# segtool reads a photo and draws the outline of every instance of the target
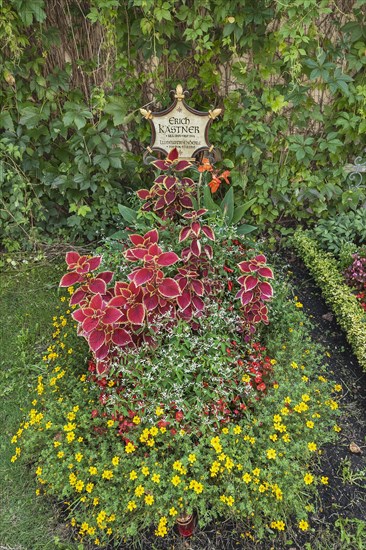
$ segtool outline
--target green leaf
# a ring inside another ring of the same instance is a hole
[[[30,106],[20,109],[21,117],[19,123],[26,126],[28,129],[35,128],[43,118],[42,114],[38,108]]]
[[[207,210],[214,211],[220,210],[220,206],[214,202],[211,192],[210,188],[207,186],[204,187],[203,196],[203,202],[204,206]]]
[[[256,197],[253,198],[242,205],[239,206],[234,209],[233,217],[232,222],[234,224],[238,223],[244,215],[247,210],[257,201]]]
[[[240,235],[245,235],[250,233],[256,230],[257,228],[258,227],[247,224],[243,224],[237,228],[237,234]]]
[[[129,223],[135,224],[137,216],[137,212],[134,210],[124,205],[122,205],[118,204],[118,209],[123,218]]]
[[[0,113],[0,128],[3,128],[12,132],[14,131],[14,127],[12,119],[9,112],[8,111],[4,111]]]
[[[230,187],[230,188],[222,201],[220,206],[226,217],[228,225],[229,224],[233,223],[232,222],[234,211],[234,194],[233,187]]]
[[[117,96],[110,96],[109,100],[104,109],[106,113],[112,115],[113,120],[113,124],[116,126],[123,124],[127,113],[127,107],[124,98]]]

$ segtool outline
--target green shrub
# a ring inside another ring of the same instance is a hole
[[[320,249],[315,241],[305,232],[301,231],[297,231],[293,237],[293,241],[295,248],[312,274],[315,280],[321,289],[323,295],[328,305],[334,312],[339,325],[343,328],[357,358],[362,367],[366,370],[366,316],[356,298],[352,293],[350,289],[345,283],[343,275],[339,272],[338,263],[330,253],[326,254]]]
[[[323,249],[332,253],[338,256],[343,248],[343,255],[348,247],[351,251],[353,243],[354,247],[353,253],[356,247],[366,242],[366,208],[355,211],[350,211],[346,213],[340,213],[335,217],[330,218],[326,220],[320,220],[312,230],[315,238],[318,243]]]

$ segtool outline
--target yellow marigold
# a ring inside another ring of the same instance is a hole
[[[251,382],[250,381],[250,376],[247,374],[246,374],[242,376],[242,382],[247,383]]]
[[[83,456],[80,452],[78,453],[76,453],[75,455],[75,459],[78,463],[79,462],[82,460]]]
[[[109,480],[112,479],[113,475],[114,475],[112,470],[104,470],[102,474],[102,478],[105,479]]]
[[[308,485],[312,484],[314,480],[314,476],[312,474],[308,473],[304,476],[304,481],[306,485]]]
[[[239,426],[235,426],[233,430],[233,433],[237,435],[241,433],[242,431],[241,427]]]
[[[243,481],[248,484],[248,482],[249,484],[252,478],[250,474],[249,473],[245,473],[242,477]]]
[[[335,432],[339,432],[341,431],[341,427],[337,426],[339,425],[335,425],[334,424],[333,429]]]
[[[277,414],[273,416],[273,422],[276,423],[280,423],[282,421],[282,417],[279,415]]]
[[[302,519],[299,523],[299,528],[303,531],[307,531],[309,527],[309,525],[307,521],[303,520]]]
[[[91,467],[90,465],[89,470],[90,475],[96,475],[98,472],[96,467],[92,466]]]
[[[154,483],[160,483],[160,474],[155,474],[157,473],[153,474],[151,478]]]
[[[335,390],[333,391],[340,392],[342,391],[342,385],[338,384],[336,384],[333,389]]]
[[[141,420],[139,416],[137,414],[135,417],[134,415],[132,422],[137,425],[140,424]]]
[[[190,455],[189,453],[188,459],[191,464],[193,464],[196,460],[196,455],[192,453]]]
[[[222,433],[227,434],[229,433],[229,429],[227,427],[223,427],[222,429]]]
[[[159,431],[157,427],[155,426],[153,426],[149,431],[152,436],[155,437],[158,433]]]
[[[134,480],[138,477],[136,471],[134,470],[132,470],[129,475],[130,480]]]
[[[143,486],[141,485],[140,485],[135,488],[135,492],[136,496],[141,496],[143,495],[145,491]]]
[[[145,503],[148,505],[152,505],[154,501],[154,499],[153,495],[146,495],[145,498]]]
[[[112,419],[109,419],[107,422],[107,427],[113,427],[115,423],[116,422]]]
[[[270,459],[275,459],[276,457],[276,450],[271,448],[266,451],[267,458]]]
[[[143,475],[148,476],[150,472],[149,473],[149,468],[145,466],[141,468],[141,470],[143,474]]]
[[[170,507],[169,514],[169,515],[174,516],[178,514],[178,512],[173,506],[171,509]]]
[[[88,483],[86,486],[86,491],[89,493],[91,493],[93,489],[94,485],[93,483]]]
[[[253,475],[257,477],[260,475],[260,470],[259,468],[255,468],[252,472]]]
[[[272,434],[268,437],[273,441],[277,441],[278,438],[277,434]]]
[[[136,508],[137,508],[136,502],[134,500],[130,500],[127,505],[127,509],[130,511],[132,511]]]
[[[181,479],[180,477],[176,475],[177,476],[175,476],[171,479],[171,483],[175,486],[179,485],[181,483]]]
[[[309,442],[308,445],[308,449],[311,451],[315,451],[317,450],[317,446],[316,443],[312,442]]]
[[[135,451],[135,447],[130,441],[125,447],[125,452],[129,454]]]
[[[111,461],[114,466],[117,466],[119,463],[119,458],[118,456],[114,456],[112,459],[112,461]]]
[[[328,477],[324,476],[322,476],[320,480],[322,484],[327,485],[329,480],[328,481]]]
[[[78,480],[75,486],[75,489],[79,492],[81,492],[83,490],[84,486],[84,482],[82,480]]]
[[[312,421],[307,421],[306,424],[306,426],[310,429],[314,428],[314,422]]]

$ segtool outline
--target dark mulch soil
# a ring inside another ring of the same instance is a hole
[[[246,534],[245,526],[229,521],[213,524],[201,531],[196,532],[190,539],[183,539],[176,533],[170,533],[166,539],[159,540],[151,534],[135,548],[165,550],[229,550],[233,549],[254,550],[362,550],[366,548],[366,524],[360,524],[366,517],[366,377],[329,308],[325,303],[317,286],[303,264],[293,254],[288,254],[285,260],[291,273],[292,282],[299,300],[304,306],[304,311],[314,322],[313,339],[323,345],[330,355],[327,361],[329,368],[329,376],[343,387],[343,395],[341,403],[343,414],[339,422],[342,429],[337,443],[326,447],[320,460],[319,474],[329,477],[329,485],[320,487],[320,501],[316,504],[317,511],[310,516],[312,529],[307,533],[289,532],[273,541],[258,544]],[[360,455],[350,452],[350,443],[355,443],[361,450]],[[121,545],[120,550],[128,549],[126,545]]]

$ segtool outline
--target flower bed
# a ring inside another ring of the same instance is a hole
[[[338,406],[332,395],[332,384],[323,376],[319,351],[308,339],[303,315],[288,303],[284,281],[275,281],[262,251],[204,209],[193,210],[192,190],[197,193],[193,180],[170,175],[157,178],[148,198],[144,192],[141,199],[150,201],[147,210],[163,214],[164,225],[158,229],[129,233],[127,240],[107,243],[103,259],[98,255],[89,258],[70,251],[66,257],[68,272],[60,282],[69,291],[69,305],[62,295],[64,309],[54,319],[53,341],[45,356],[30,409],[14,438],[14,461],[23,455],[32,463],[39,485],[38,493],[54,496],[67,507],[70,523],[77,538],[92,540],[96,545],[116,543],[152,528],[155,537],[165,537],[179,517],[196,512],[200,528],[216,518],[234,517],[244,522],[257,538],[272,537],[292,523],[305,532],[310,527],[308,514],[317,485],[329,481],[313,472],[313,458],[321,453],[320,446],[334,438],[339,428],[335,423]],[[163,163],[159,168],[177,172],[187,169],[169,155],[169,167]]]
[[[294,236],[293,242],[296,249],[322,291],[324,298],[335,314],[339,325],[345,330],[347,338],[353,349],[355,354],[363,368],[366,369],[366,315],[362,306],[362,292],[357,296],[353,294],[342,273],[340,272],[338,263],[334,257],[329,253],[324,253],[318,246],[315,240],[303,231],[297,231]],[[348,269],[348,280],[357,282],[357,272],[354,278],[351,273],[359,268],[356,265]],[[362,272],[359,273],[362,279]],[[354,262],[358,262],[357,257]]]

